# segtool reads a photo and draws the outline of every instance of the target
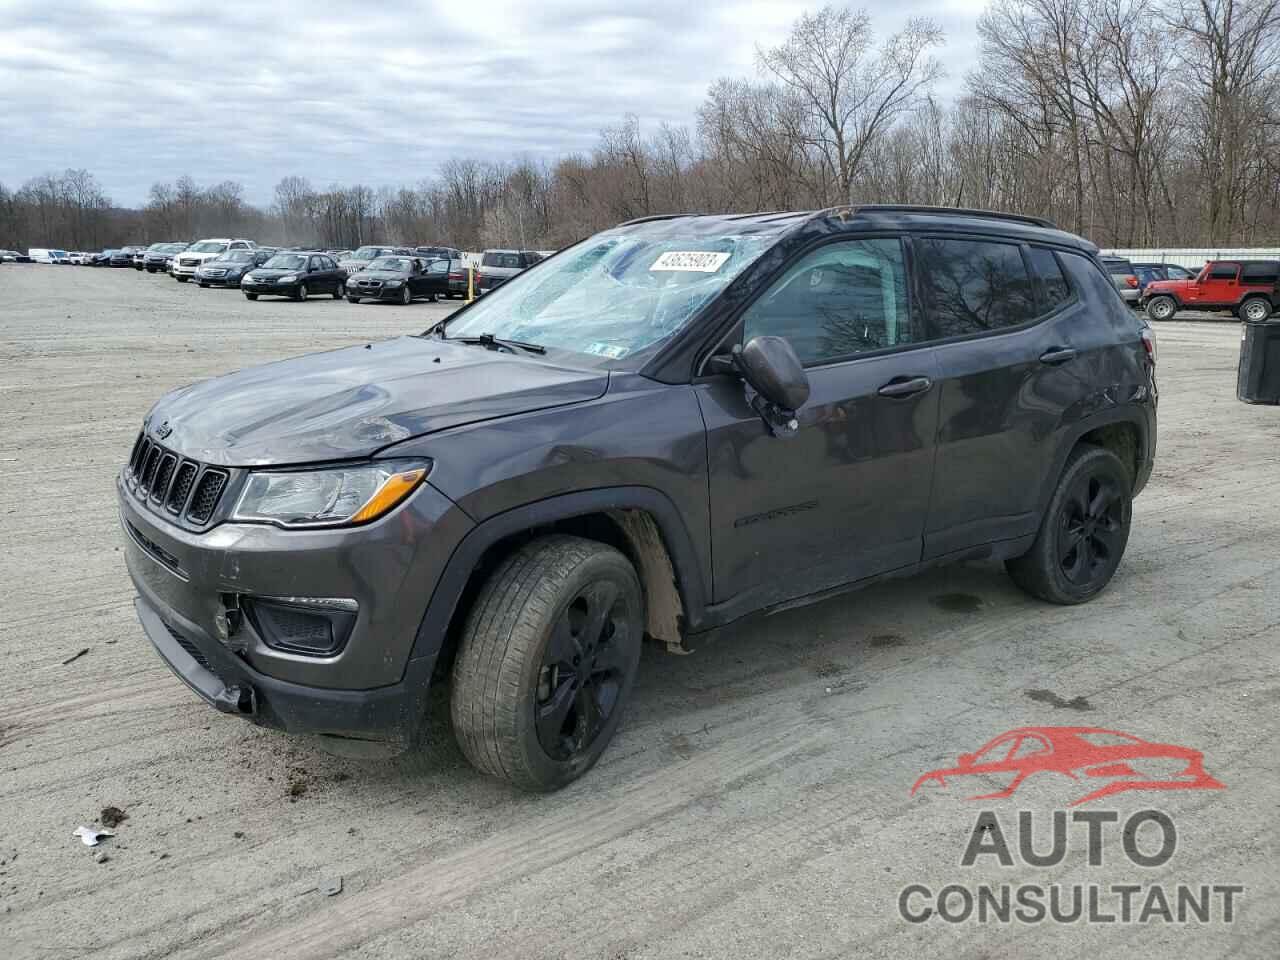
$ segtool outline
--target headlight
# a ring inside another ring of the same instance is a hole
[[[402,286],[402,281],[396,280],[386,282],[385,287],[393,289]]]
[[[278,282],[283,284],[294,283],[299,278],[295,275],[287,275],[279,278]]]
[[[353,277],[347,278],[346,284],[349,286],[356,286],[358,281]]]
[[[271,523],[286,527],[308,527],[354,525],[368,522],[381,517],[402,501],[425,479],[431,468],[430,460],[388,461],[344,467],[288,472],[257,472],[251,474],[232,515],[232,520]]]

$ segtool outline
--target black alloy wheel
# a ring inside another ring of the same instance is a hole
[[[1114,479],[1105,475],[1083,474],[1074,482],[1061,506],[1057,544],[1060,567],[1065,578],[1077,586],[1089,587],[1124,550],[1122,493]]]
[[[587,585],[561,612],[548,640],[538,678],[534,711],[538,739],[547,755],[557,761],[569,761],[589,750],[617,707],[628,672],[634,638],[629,635],[630,630],[627,603],[615,581],[599,579]]]

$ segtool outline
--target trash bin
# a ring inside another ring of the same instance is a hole
[[[1280,404],[1280,322],[1274,321],[1242,322],[1243,329],[1238,372],[1237,396],[1240,401],[1258,404]]]

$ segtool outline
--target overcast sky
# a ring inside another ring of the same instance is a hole
[[[820,3],[725,0],[645,0],[621,3],[570,0],[421,3],[211,0],[200,2],[0,0],[0,182],[11,188],[40,173],[83,167],[93,171],[117,205],[142,205],[151,183],[189,173],[201,184],[237,179],[255,204],[269,202],[274,184],[286,174],[304,175],[317,184],[362,182],[375,187],[431,178],[451,155],[508,160],[516,155],[551,156],[592,147],[601,128],[635,112],[647,131],[662,121],[690,123],[710,84],[719,77],[754,75],[754,46],[777,43],[796,16]],[[880,0],[866,5],[880,34],[890,33],[909,15],[932,15],[949,35],[941,57],[951,77],[937,91],[950,97],[976,57],[975,22],[985,0]]]

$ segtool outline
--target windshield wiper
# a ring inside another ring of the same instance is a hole
[[[461,343],[472,344],[478,344],[490,349],[501,347],[511,350],[519,349],[536,354],[546,354],[546,348],[537,344],[499,338],[487,333],[474,337],[446,337],[442,329],[442,338]]]

